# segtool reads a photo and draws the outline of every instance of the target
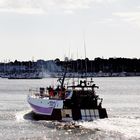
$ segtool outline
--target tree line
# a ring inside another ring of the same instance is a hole
[[[64,71],[67,66],[67,72],[77,72],[81,73],[88,72],[97,72],[112,73],[129,72],[140,72],[140,59],[134,58],[112,58],[106,59],[98,57],[93,60],[89,60],[88,58],[83,59],[71,60],[65,59],[67,60],[62,61],[58,58],[52,61],[58,66],[61,67],[62,71]],[[0,71],[3,71],[7,69],[7,70],[13,67],[13,72],[15,68],[15,67],[12,66],[25,67],[24,71],[30,71],[28,70],[36,71],[40,71],[43,69],[41,68],[47,69],[47,62],[49,61],[39,60],[35,62],[36,61],[19,61],[15,60],[14,62],[2,63],[0,63]],[[57,73],[57,68],[56,71]]]
[[[57,65],[60,65],[64,67],[68,66],[67,67],[69,72],[101,72],[99,71],[104,72],[114,73],[125,72],[140,72],[140,59],[134,58],[133,59],[129,58],[114,58],[104,59],[99,57],[92,60],[87,59],[89,58],[84,59],[80,59],[67,61],[61,61],[57,58],[55,61]]]

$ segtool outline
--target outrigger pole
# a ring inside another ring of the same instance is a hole
[[[63,78],[61,84],[61,90],[63,88],[64,82],[66,75],[67,71],[67,67],[65,70],[64,76],[63,74]]]

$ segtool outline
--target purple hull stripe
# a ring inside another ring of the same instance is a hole
[[[46,108],[37,106],[30,103],[31,107],[32,107],[34,112],[37,113],[47,115],[51,115],[53,110],[53,107]]]

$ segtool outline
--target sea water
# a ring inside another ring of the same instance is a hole
[[[121,77],[115,78],[94,78],[94,81],[100,88],[96,90],[97,94],[104,99],[102,106],[106,108],[108,113],[108,118],[87,122],[80,121],[78,122],[74,122],[78,127],[65,127],[71,125],[71,122],[67,122],[47,121],[43,120],[37,121],[32,118],[31,109],[26,100],[29,93],[29,88],[47,87],[48,84],[54,85],[58,79],[49,79],[27,80],[16,80],[0,79],[0,140],[54,140],[52,139],[59,140],[111,140],[135,140],[140,139],[140,77]]]

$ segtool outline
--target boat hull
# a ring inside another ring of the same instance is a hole
[[[33,110],[32,115],[32,116],[34,120],[54,120],[61,121],[62,119],[61,110],[57,109],[54,109],[52,113],[52,115],[46,115],[34,112]]]
[[[34,119],[39,120],[60,120],[65,121],[80,120],[91,121],[93,120],[107,118],[107,113],[105,108],[92,108],[88,109],[76,108],[69,108],[69,109],[64,107],[63,104],[63,100],[53,100],[40,98],[28,97],[28,102],[32,108],[33,114]]]

